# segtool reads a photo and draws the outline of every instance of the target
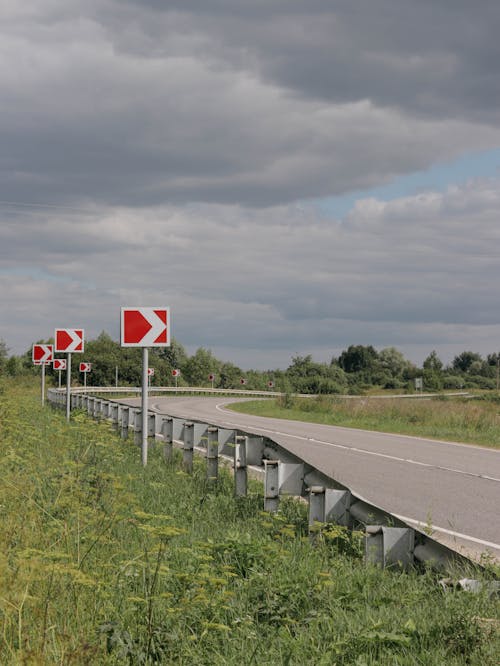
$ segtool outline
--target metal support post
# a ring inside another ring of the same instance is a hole
[[[274,461],[265,460],[264,465],[265,469],[264,510],[272,513],[277,512],[279,505],[279,461]]]
[[[71,353],[67,353],[67,374],[66,397],[66,420],[69,421],[70,419],[71,405],[70,401],[71,397]]]
[[[41,373],[41,403],[43,407],[45,400],[45,364],[46,363],[42,362]]]
[[[142,419],[141,458],[143,466],[147,466],[148,446],[148,423],[147,419],[148,411],[148,348],[144,346],[143,351],[142,385],[142,398],[141,402],[142,412]]]
[[[234,452],[234,470],[235,492],[235,497],[246,496],[247,494],[247,467],[246,460],[247,438],[244,436],[237,436]]]
[[[218,429],[217,427],[209,427],[207,433],[207,479],[211,481],[217,481],[218,477],[218,464],[219,452]]]
[[[128,439],[129,421],[129,414],[130,408],[127,406],[122,406],[121,411],[121,439]]]
[[[110,405],[109,412],[112,423],[114,429],[117,429],[119,418],[119,405],[115,403],[111,403]]]
[[[194,423],[190,422],[184,422],[183,443],[183,465],[184,469],[188,474],[192,474],[193,470],[193,465],[194,433]]]
[[[148,437],[154,440],[156,433],[156,414],[151,412],[149,413],[148,414]]]
[[[365,561],[369,564],[374,564],[379,565],[383,568],[391,566],[398,566],[404,569],[408,569],[414,563],[414,530],[407,528],[389,527],[376,525],[366,527],[365,540]]]
[[[350,526],[349,508],[351,495],[349,491],[332,489],[321,486],[312,486],[309,490],[309,524],[310,528],[315,522],[325,523],[332,522],[345,526]]]
[[[142,455],[142,409],[135,409],[132,413],[133,422],[134,440],[134,444],[141,447],[141,457]]]
[[[164,458],[166,462],[171,462],[173,455],[173,421],[172,417],[162,418],[161,432],[163,439],[163,452]]]

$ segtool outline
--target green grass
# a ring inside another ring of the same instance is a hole
[[[227,406],[235,411],[261,416],[288,419],[386,432],[405,434],[480,445],[493,448],[500,448],[500,408],[499,401],[495,399],[470,400],[457,398],[403,399],[370,399],[366,398],[344,399],[331,397],[307,398],[289,397],[275,400],[258,400],[231,404]]]
[[[206,484],[204,462],[197,460],[193,477],[182,472],[179,457],[169,466],[162,461],[159,450],[152,451],[147,469],[140,466],[140,450],[128,441],[120,440],[107,424],[90,422],[83,413],[77,413],[68,427],[63,413],[40,407],[37,387],[0,385],[0,572],[0,664],[208,664],[300,665],[309,664],[494,665],[500,656],[499,599],[454,590],[444,593],[432,571],[402,573],[365,566],[360,556],[360,537],[336,526],[324,527],[313,543],[307,535],[305,508],[294,500],[284,501],[277,516],[263,513],[261,486],[252,484],[249,496],[236,501],[232,495],[233,479],[225,471],[216,487]],[[455,575],[480,575],[473,571]]]

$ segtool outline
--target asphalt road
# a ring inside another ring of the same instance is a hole
[[[225,405],[238,400],[222,398],[179,397],[151,397],[149,408],[173,416],[192,419],[228,428],[238,428],[267,436],[317,468],[350,488],[355,494],[411,523],[431,525],[435,538],[468,554],[490,553],[500,560],[500,451],[470,445],[332,426],[245,415],[226,409]]]

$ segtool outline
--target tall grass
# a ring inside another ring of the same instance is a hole
[[[360,557],[359,536],[338,527],[323,528],[313,544],[307,535],[306,515],[301,504],[285,500],[278,515],[263,514],[260,487],[252,486],[250,496],[236,500],[232,497],[232,478],[225,472],[216,487],[206,485],[204,463],[197,461],[193,477],[183,474],[179,459],[167,466],[155,449],[145,470],[140,466],[140,451],[129,442],[120,441],[107,424],[95,424],[80,412],[67,426],[64,415],[39,407],[37,390],[4,384],[0,402],[0,573],[0,664],[256,664],[260,665],[301,664],[497,664],[500,651],[498,600],[485,593],[443,592],[432,571],[401,573],[365,567]]]
[[[237,411],[276,418],[283,418],[365,429],[422,436],[439,439],[477,444],[494,448],[500,448],[500,406],[497,400],[471,400],[456,398],[402,399],[382,399],[366,398],[346,399],[322,396],[317,398],[306,399],[293,397],[285,403],[281,400],[271,401],[254,401],[232,404],[231,408]]]

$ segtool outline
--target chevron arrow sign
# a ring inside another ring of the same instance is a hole
[[[32,348],[32,360],[35,365],[46,365],[51,363],[53,358],[53,345],[43,344],[34,344]]]
[[[66,352],[64,353],[80,352],[84,352],[84,333],[83,329],[55,329],[55,352],[57,353]]]
[[[54,359],[52,362],[54,370],[58,370],[62,371],[67,369],[67,363],[66,359]]]
[[[121,307],[121,347],[131,346],[138,347],[163,347],[170,346],[170,311],[168,307]]]

